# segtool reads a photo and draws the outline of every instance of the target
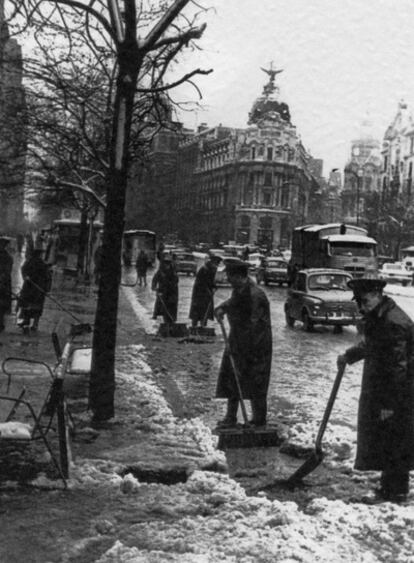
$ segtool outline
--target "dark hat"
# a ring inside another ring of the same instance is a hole
[[[249,265],[245,262],[241,260],[234,260],[227,262],[225,266],[226,272],[229,274],[236,274],[247,275],[248,273]]]
[[[209,254],[208,257],[210,261],[217,263],[217,264],[221,262],[222,260],[221,256],[213,254]]]
[[[356,296],[367,293],[371,292],[380,291],[385,287],[386,281],[377,277],[378,278],[370,277],[363,277],[350,280],[347,284],[349,288],[353,291]]]

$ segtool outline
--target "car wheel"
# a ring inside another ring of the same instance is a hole
[[[333,330],[333,334],[342,334],[343,332],[343,327],[341,325],[338,325],[334,326]]]
[[[306,311],[308,310],[304,310],[302,314],[302,319],[304,330],[308,332],[312,332],[314,327],[314,325],[312,321],[309,316],[309,313]]]
[[[266,279],[264,279],[264,282],[265,286],[269,286],[269,281]]]
[[[288,309],[285,309],[285,315],[286,323],[289,328],[293,328],[295,323],[295,319],[291,316],[290,315]]]
[[[402,281],[402,286],[405,287],[409,284],[408,283],[407,281]]]

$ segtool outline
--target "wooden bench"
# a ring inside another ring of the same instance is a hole
[[[78,342],[77,338],[91,333],[91,326],[87,323],[75,325],[71,325],[69,333],[64,332],[64,327],[62,319],[56,325],[52,333],[52,339],[57,361],[59,362],[65,354],[65,374],[76,375],[89,375],[91,370],[92,352],[91,345]]]

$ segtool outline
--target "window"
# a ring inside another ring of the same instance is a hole
[[[270,206],[271,204],[271,192],[267,190],[263,190],[262,195],[262,204],[265,206]]]
[[[290,205],[290,195],[289,186],[288,184],[284,184],[281,188],[281,207],[284,208],[288,208]]]
[[[414,150],[414,136],[411,136],[410,139],[410,154],[413,154]]]
[[[254,160],[255,160],[256,156],[256,147],[252,147],[251,150],[251,159]]]
[[[268,147],[267,150],[267,160],[273,160],[273,147]]]
[[[267,186],[272,186],[272,172],[266,172],[264,176],[264,185]]]

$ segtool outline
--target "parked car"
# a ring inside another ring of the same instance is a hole
[[[271,283],[277,283],[280,285],[284,284],[288,284],[288,265],[285,260],[273,257],[269,257],[263,259],[260,265],[257,270],[256,277],[258,284],[263,283],[268,286]]]
[[[342,270],[332,269],[315,268],[299,270],[292,286],[288,293],[288,297],[285,303],[285,312],[286,322],[289,327],[293,327],[296,320],[302,321],[305,331],[312,331],[315,324],[335,326],[335,332],[341,332],[344,325],[356,325],[361,319],[357,304],[353,298],[353,293],[346,284],[352,279],[352,275]]]
[[[197,269],[197,263],[196,259],[192,253],[186,252],[174,252],[175,258],[176,269],[177,273],[183,273],[188,275],[196,275]]]
[[[223,285],[227,286],[230,285],[228,281],[226,272],[225,268],[228,263],[235,262],[240,262],[240,258],[231,256],[224,256],[222,261],[219,264],[215,276],[215,285]]]
[[[401,262],[395,262],[393,263],[384,263],[379,271],[379,277],[384,280],[391,283],[393,282],[400,283],[404,286],[411,285],[413,273],[407,269],[405,265]]]

